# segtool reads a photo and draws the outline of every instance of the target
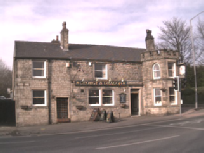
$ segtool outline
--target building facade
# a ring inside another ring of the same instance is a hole
[[[178,60],[179,56],[178,52],[167,50],[155,50],[154,40],[150,30],[146,30],[146,49],[97,45],[68,44],[68,30],[64,21],[61,33],[61,41],[58,40],[58,36],[51,42],[37,42],[15,41],[13,73],[13,96],[16,103],[16,125],[21,126],[43,124],[52,124],[61,122],[88,121],[94,108],[99,108],[100,110],[113,111],[114,117],[121,118],[136,115],[165,115],[179,113],[180,105],[180,93],[172,88],[172,80],[178,73],[178,68],[176,64]]]

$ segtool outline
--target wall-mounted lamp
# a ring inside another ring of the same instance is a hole
[[[124,78],[122,78],[122,82],[124,82]]]
[[[70,66],[70,62],[67,62],[66,65],[67,68],[71,67]]]
[[[89,62],[89,66],[92,66],[92,62]]]
[[[84,79],[84,77],[82,80],[83,83]]]

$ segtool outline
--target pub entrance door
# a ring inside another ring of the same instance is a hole
[[[69,122],[68,115],[68,97],[64,98],[57,98],[57,102],[56,100],[57,104],[57,119],[58,123],[60,123]]]
[[[138,115],[138,90],[132,89],[131,92],[131,115]]]

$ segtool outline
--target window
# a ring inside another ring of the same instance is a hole
[[[168,71],[169,77],[175,77],[175,63],[168,63]]]
[[[33,105],[38,106],[46,106],[46,90],[33,90]]]
[[[162,94],[160,89],[155,88],[154,91],[154,105],[157,106],[162,106],[162,101],[161,100]]]
[[[98,91],[101,91],[99,90],[89,90],[89,104],[93,106],[95,105],[96,106],[101,105],[101,102],[99,96],[100,98],[99,93],[102,93]]]
[[[108,105],[113,104],[113,95],[112,90],[103,90],[103,104],[110,104]]]
[[[158,65],[157,63],[153,65],[153,79],[160,79],[160,70],[159,63]]]
[[[89,90],[89,104],[92,106],[102,106],[100,105],[109,106],[113,106],[114,104],[114,94],[113,90]]]
[[[46,61],[33,61],[33,77],[36,78],[46,78]]]
[[[176,92],[173,87],[170,87],[169,90],[169,101],[172,105],[177,104],[176,96],[174,95],[176,95],[175,92]]]
[[[96,63],[94,68],[95,74],[95,78],[100,79],[107,79],[107,64],[100,63]]]

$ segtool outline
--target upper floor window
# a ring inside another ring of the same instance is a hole
[[[100,63],[96,63],[94,67],[95,74],[95,78],[100,79],[107,79],[107,64]]]
[[[158,65],[157,63],[153,65],[153,79],[160,79],[160,68],[159,63]]]
[[[107,106],[113,106],[114,104],[114,91],[112,90],[98,90],[92,89],[94,90],[89,90],[89,105],[94,106],[102,106],[100,105]]]
[[[46,78],[46,61],[33,61],[33,77],[36,78]]]
[[[156,88],[154,90],[154,106],[162,106],[162,100],[161,102],[162,93],[160,89]]]
[[[46,90],[33,90],[33,105],[38,106],[46,106]]]
[[[168,71],[169,77],[175,77],[176,76],[175,73],[175,63],[168,63]]]

